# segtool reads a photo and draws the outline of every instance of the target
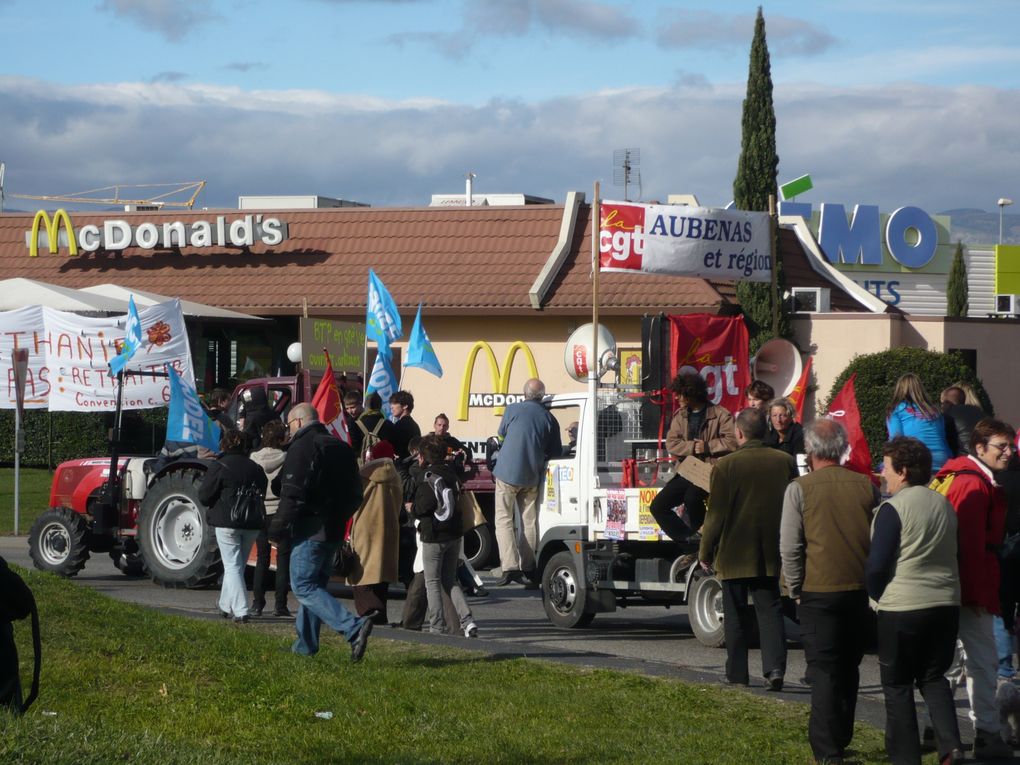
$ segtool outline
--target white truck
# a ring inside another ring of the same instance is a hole
[[[590,379],[588,392],[547,396],[544,402],[564,430],[571,421],[580,424],[574,452],[550,461],[540,496],[538,567],[541,578],[543,604],[550,622],[561,628],[587,627],[596,615],[632,605],[687,606],[692,632],[701,643],[715,648],[723,645],[721,586],[716,578],[704,572],[697,563],[697,542],[675,543],[660,532],[647,506],[672,472],[672,467],[647,465],[646,486],[623,488],[623,458],[629,458],[637,446],[657,445],[641,437],[641,407],[632,392],[596,384]]]

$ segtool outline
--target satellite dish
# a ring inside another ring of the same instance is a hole
[[[592,351],[591,347],[593,323],[586,323],[575,330],[566,341],[564,352],[564,362],[567,373],[576,381],[586,381],[593,366]],[[599,365],[597,372],[598,377],[611,368],[619,368],[616,341],[612,334],[604,325],[600,324],[598,337]]]
[[[753,377],[770,385],[778,396],[786,396],[791,393],[801,375],[803,367],[800,352],[792,342],[777,338],[768,341],[759,349],[752,366]]]
[[[299,342],[294,342],[288,346],[286,353],[288,360],[295,364],[301,362],[302,358],[302,344]]]

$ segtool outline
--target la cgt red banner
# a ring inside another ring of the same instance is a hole
[[[670,316],[671,377],[681,372],[698,372],[706,381],[711,402],[736,413],[744,406],[744,391],[751,381],[748,332],[742,317],[721,317],[708,314],[692,314],[680,316]]]

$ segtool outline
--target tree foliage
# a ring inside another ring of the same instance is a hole
[[[962,242],[958,241],[947,281],[947,317],[967,317],[969,296],[966,267],[964,259]]]
[[[769,196],[778,197],[777,173],[779,161],[776,146],[776,127],[769,51],[767,45],[763,12],[759,6],[750,52],[746,96],[743,102],[741,150],[733,186],[734,205],[738,209],[750,211],[768,211]],[[779,337],[792,337],[792,328],[788,313],[781,297],[786,289],[777,238],[771,243],[776,260],[777,290],[769,283],[737,282],[736,293],[748,321],[752,353],[766,341],[775,336],[772,323],[773,303],[779,314]]]
[[[965,363],[959,354],[936,352],[914,347],[900,347],[872,354],[856,356],[836,379],[822,411],[828,411],[829,406],[851,375],[856,371],[855,390],[864,430],[873,459],[878,460],[882,446],[887,441],[886,410],[891,400],[896,382],[901,375],[911,371],[919,376],[930,398],[937,404],[942,390],[957,382],[968,382],[974,387],[985,411],[993,413],[991,402],[978,377]]]

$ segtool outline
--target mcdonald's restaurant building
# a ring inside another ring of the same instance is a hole
[[[449,415],[454,436],[476,442],[496,432],[506,393],[517,394],[530,376],[542,377],[550,393],[583,389],[566,373],[563,347],[572,330],[592,319],[592,208],[581,192],[568,192],[563,203],[401,208],[264,209],[83,213],[39,222],[34,212],[0,214],[0,261],[5,273],[78,289],[104,283],[186,299],[269,319],[261,323],[188,322],[198,387],[226,384],[230,378],[294,373],[286,351],[293,342],[303,340],[306,363],[330,334],[337,338],[349,322],[364,322],[369,268],[379,276],[401,309],[406,339],[395,345],[394,367],[403,387],[415,395],[415,417],[425,430],[440,411]],[[799,345],[815,354],[814,372],[822,395],[853,354],[881,350],[895,342],[893,326],[904,317],[828,265],[801,218],[782,219],[780,245],[789,286],[825,292],[825,315],[797,317]],[[647,314],[738,313],[733,283],[640,274],[602,273],[598,297],[600,320],[615,335],[621,361],[620,382],[641,385],[641,317]],[[440,379],[419,368],[399,368],[418,303],[423,304],[423,322],[445,372]],[[333,367],[363,374],[364,362],[356,352],[341,352]],[[882,326],[857,324],[852,338],[844,320],[876,319]],[[305,323],[304,330],[322,333],[301,338],[302,317],[323,321]]]

